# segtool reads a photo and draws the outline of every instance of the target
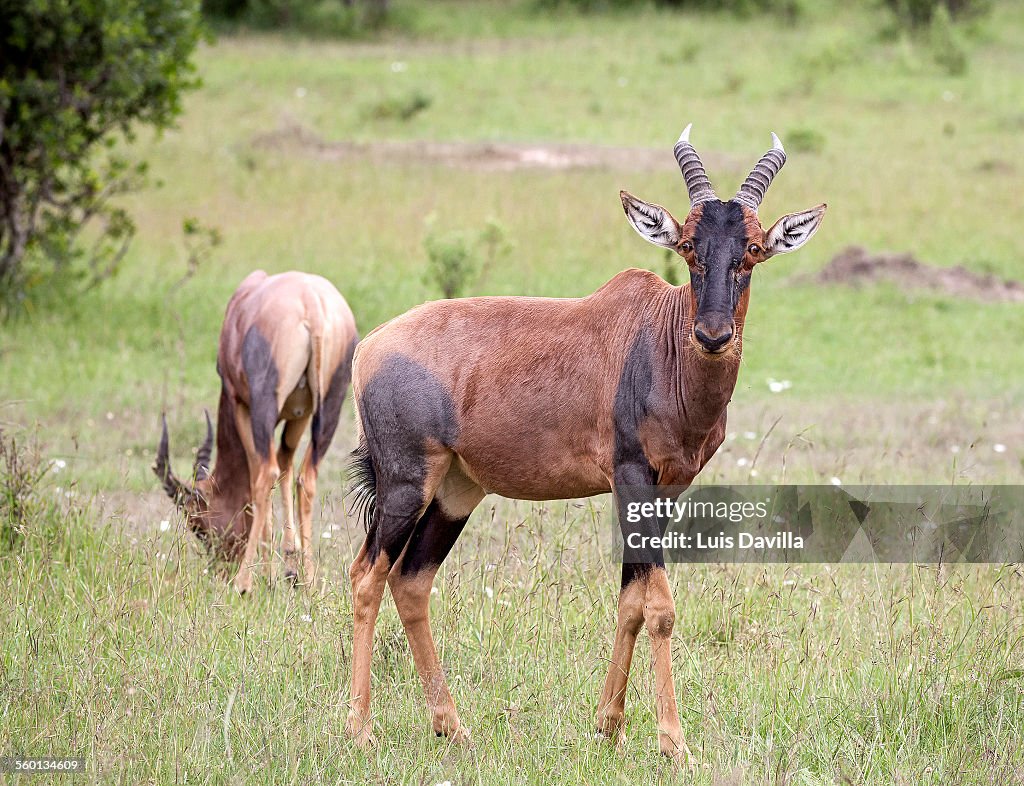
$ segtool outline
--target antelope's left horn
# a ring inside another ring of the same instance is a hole
[[[162,415],[162,433],[158,448],[156,460],[152,468],[157,477],[161,480],[164,489],[167,494],[179,507],[183,506],[185,500],[191,491],[175,477],[171,469],[169,457],[169,441],[166,417]]]
[[[763,199],[769,186],[786,161],[786,153],[778,136],[774,132],[771,134],[773,147],[762,156],[739,189],[733,200],[756,211]]]
[[[213,430],[211,420],[208,411],[204,410],[206,422],[206,436],[204,441],[197,452],[194,467],[194,476],[197,481],[203,480],[209,477],[213,442]]]

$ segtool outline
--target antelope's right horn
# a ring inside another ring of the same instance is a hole
[[[692,127],[692,122],[683,131],[674,148],[674,153],[688,190],[691,207],[704,202],[718,200],[700,158],[695,149],[689,141],[689,134]]]

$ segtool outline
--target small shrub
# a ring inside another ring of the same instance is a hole
[[[992,6],[992,0],[881,0],[882,4],[893,13],[899,25],[906,29],[920,29],[928,27],[939,13],[945,13],[949,19],[959,20],[979,17],[989,12]]]
[[[966,73],[968,66],[968,59],[966,47],[960,34],[953,24],[950,13],[945,6],[940,6],[932,16],[930,31],[930,43],[933,59],[949,76],[960,76]]]
[[[182,281],[192,278],[196,273],[201,265],[207,261],[213,254],[214,250],[222,244],[223,240],[222,234],[218,228],[204,224],[197,217],[188,217],[183,220],[182,226],[183,240],[186,252],[186,272]]]
[[[424,246],[427,256],[425,279],[428,284],[438,289],[446,299],[465,296],[473,285],[479,284],[490,272],[498,261],[510,252],[513,247],[505,227],[495,219],[488,219],[481,230],[474,232],[459,230],[440,232],[434,228],[435,218],[431,217],[427,220],[428,232],[424,239]]]
[[[824,134],[811,128],[802,127],[788,130],[784,142],[786,148],[792,152],[809,153],[817,154],[824,151],[826,140]]]
[[[369,107],[367,113],[370,118],[380,120],[395,120],[407,122],[417,115],[431,106],[433,102],[432,97],[418,89],[402,95],[387,97]]]
[[[261,29],[288,29],[312,35],[323,36],[354,37],[379,30],[391,20],[391,10],[388,0],[203,0],[203,14],[214,22],[233,22]]]
[[[455,298],[464,295],[471,281],[476,279],[479,274],[478,264],[471,241],[464,232],[431,233],[426,236],[424,243],[428,258],[426,272],[427,280],[439,288],[444,298]]]
[[[806,0],[654,0],[653,5],[661,7],[684,10],[720,11],[742,17],[749,17],[759,13],[772,13],[794,22],[803,15],[806,9]],[[544,10],[555,8],[569,8],[586,13],[642,7],[652,5],[651,0],[534,0],[534,4],[537,9]]]
[[[40,488],[47,469],[40,458],[36,446],[19,444],[17,440],[0,429],[0,547],[9,550],[17,546],[24,537],[32,519],[37,516],[44,506]]]

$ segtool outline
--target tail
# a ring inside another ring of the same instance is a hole
[[[324,388],[323,369],[323,333],[310,331],[310,356],[306,374],[312,398],[314,412],[319,412],[321,407]]]
[[[364,531],[368,531],[375,511],[377,490],[376,483],[376,474],[366,441],[362,439],[357,449],[352,452],[348,468],[349,472],[349,477],[352,482],[349,490],[352,500],[352,511],[357,517],[362,519]]]

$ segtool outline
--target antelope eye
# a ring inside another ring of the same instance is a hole
[[[690,253],[693,249],[692,243],[688,241],[684,241],[681,245],[681,250],[686,253]]]
[[[747,250],[751,255],[756,256],[761,253],[761,249],[759,245],[754,243],[749,246]]]

